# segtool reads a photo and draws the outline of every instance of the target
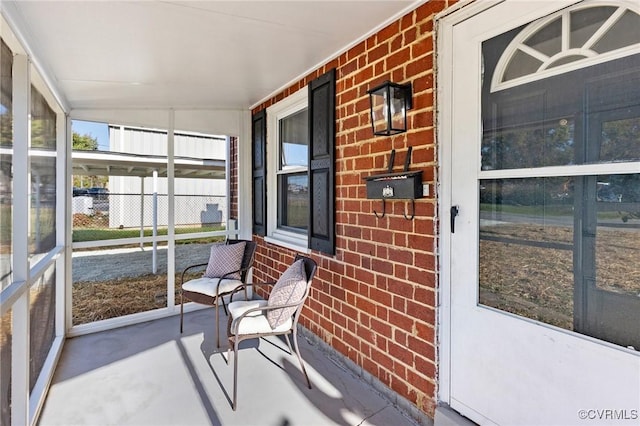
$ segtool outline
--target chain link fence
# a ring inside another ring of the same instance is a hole
[[[167,195],[139,194],[125,194],[103,192],[96,194],[74,196],[72,201],[73,223],[73,242],[139,237],[141,227],[146,235],[150,235],[155,220],[160,235],[165,234],[168,226],[168,213],[169,201]],[[223,229],[227,219],[227,198],[223,196],[201,195],[174,195],[176,233],[203,232]]]

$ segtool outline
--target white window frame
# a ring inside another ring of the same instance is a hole
[[[308,235],[289,231],[278,227],[278,209],[279,201],[278,182],[280,153],[279,152],[279,121],[308,107],[308,93],[305,87],[277,103],[267,108],[267,141],[266,145],[267,163],[267,234],[264,241],[299,251],[308,252]],[[288,169],[286,173],[299,172],[308,170],[308,166],[294,169]]]

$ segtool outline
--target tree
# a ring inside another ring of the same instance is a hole
[[[72,137],[72,149],[75,150],[94,151],[98,150],[98,143],[97,139],[87,134],[81,135],[77,132],[73,132]],[[108,182],[108,176],[97,176],[93,175],[87,177],[75,175],[73,177],[73,187],[89,187],[93,186],[106,187]]]
[[[98,143],[97,139],[88,134],[82,135],[76,132],[73,132],[72,139],[72,148],[75,150],[98,150]]]

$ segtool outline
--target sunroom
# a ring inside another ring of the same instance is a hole
[[[406,421],[428,424],[454,410],[480,424],[579,424],[585,421],[638,421],[640,406],[640,237],[640,8],[635,1],[568,0],[559,2],[394,0],[389,1],[186,1],[146,2],[2,1],[0,224],[2,344],[2,424],[37,424],[47,400],[56,368],[68,363],[82,338],[101,351],[101,333],[136,333],[136,326],[171,332],[183,357],[189,340],[208,367],[207,376],[193,374],[199,367],[186,365],[201,395],[228,386],[218,364],[227,348],[211,349],[211,309],[185,304],[190,331],[179,337],[179,279],[185,250],[230,237],[256,241],[253,282],[275,281],[299,253],[313,258],[319,266],[299,326],[309,346],[329,353],[407,414]],[[80,268],[90,249],[101,249],[88,268],[105,277],[108,269],[124,271],[140,257],[144,272],[106,282],[107,293],[123,283],[135,289],[155,285],[142,308],[96,316],[97,305],[108,305],[94,283],[80,280]],[[108,152],[85,153],[74,150],[75,123],[97,122],[109,129]],[[73,197],[78,175],[91,176],[109,195]],[[81,241],[80,218],[90,222],[111,240]],[[213,400],[201,400],[210,424],[249,421],[220,416]],[[279,369],[266,361],[304,395],[306,390],[286,361]],[[104,423],[146,423],[142,417],[106,417]],[[331,425],[365,421],[326,414]],[[377,99],[373,90],[387,81],[390,89]],[[152,138],[157,147],[148,152],[141,148]]]

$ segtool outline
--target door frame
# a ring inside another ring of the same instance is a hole
[[[438,283],[437,304],[438,308],[437,325],[438,346],[436,357],[438,369],[438,378],[436,394],[437,403],[451,404],[451,339],[452,335],[451,265],[451,220],[450,210],[452,206],[452,138],[454,126],[453,119],[454,104],[453,93],[453,69],[454,65],[453,44],[454,26],[509,0],[484,1],[470,0],[457,4],[435,16],[435,53],[437,58],[435,99],[437,123],[436,134],[436,142],[438,146],[438,166],[437,177],[439,182],[437,189],[439,229],[438,249]],[[583,0],[562,0],[542,3],[538,2],[535,9],[526,13],[513,17],[509,24],[513,28],[528,23],[537,18],[578,3]],[[504,32],[504,28],[496,28],[494,36]]]

